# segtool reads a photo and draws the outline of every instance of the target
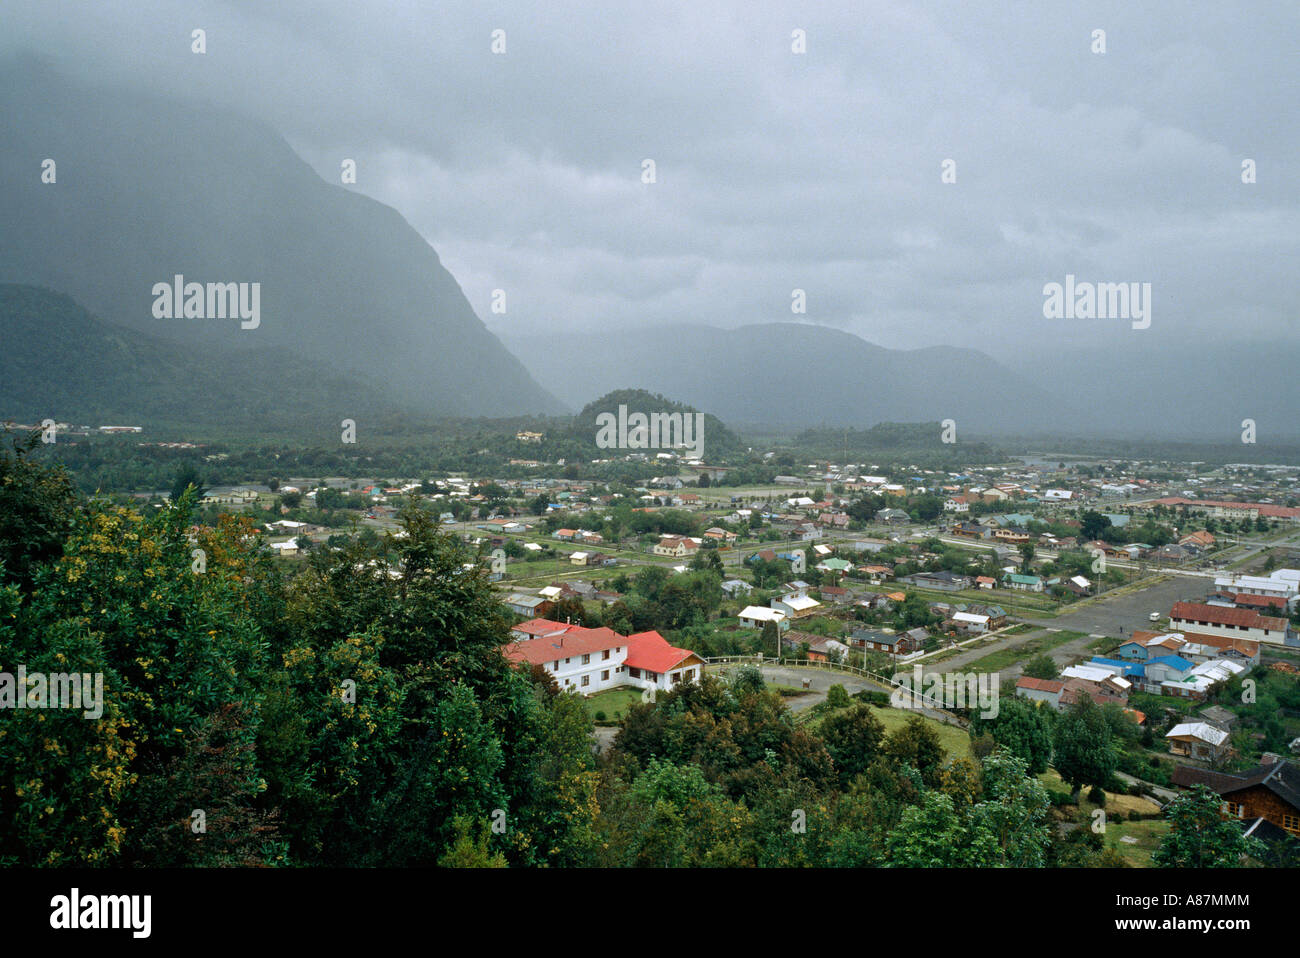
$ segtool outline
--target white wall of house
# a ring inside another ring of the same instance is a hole
[[[688,664],[665,673],[652,673],[644,669],[639,671],[639,676],[628,673],[623,684],[635,685],[644,689],[653,687],[658,691],[666,691],[674,687],[681,682],[699,681],[702,677],[705,665],[697,662],[692,664]]]
[[[628,651],[627,645],[607,650],[561,657],[557,660],[548,661],[545,665],[546,670],[552,674],[561,690],[572,689],[584,694],[589,694],[629,683],[625,670],[625,662]]]
[[[1232,638],[1249,639],[1264,643],[1279,645],[1285,644],[1286,629],[1276,629],[1270,630],[1214,624],[1204,624],[1198,620],[1175,618],[1171,618],[1170,627],[1177,630]]]
[[[1055,709],[1059,709],[1060,692],[1048,692],[1042,690],[1018,687],[1015,694],[1032,701],[1042,701],[1047,703]]]

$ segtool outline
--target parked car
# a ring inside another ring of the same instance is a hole
[[[1152,612],[1149,616],[1149,621],[1156,622],[1160,619],[1161,615],[1159,612]]]

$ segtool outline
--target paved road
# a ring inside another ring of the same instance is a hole
[[[1052,619],[1024,618],[1028,622],[1037,625],[1111,636],[1130,635],[1134,629],[1153,629],[1157,624],[1149,622],[1149,614],[1155,610],[1166,616],[1175,601],[1202,601],[1213,586],[1202,577],[1176,575],[1141,590],[1111,598],[1100,598],[1078,608],[1068,609]]]
[[[1156,583],[1140,591],[1110,598],[1097,599],[1081,607],[1066,611],[1052,619],[1024,619],[1028,623],[1039,626],[1037,630],[976,647],[936,664],[945,672],[958,671],[982,657],[1005,648],[1018,648],[1033,639],[1052,635],[1052,629],[1082,632],[1082,636],[1058,646],[1048,652],[1059,668],[1078,658],[1089,658],[1094,653],[1087,647],[1099,636],[1121,637],[1130,635],[1135,628],[1155,630],[1160,624],[1149,622],[1149,612],[1158,611],[1166,615],[1175,601],[1203,599],[1209,587],[1204,578],[1192,576],[1176,576],[1168,580]],[[1001,668],[1000,679],[1013,681],[1022,675],[1022,662]]]

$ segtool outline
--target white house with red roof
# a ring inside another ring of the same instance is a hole
[[[628,636],[629,649],[625,663],[629,681],[644,688],[652,686],[661,690],[669,690],[680,682],[694,682],[703,676],[706,665],[702,658],[692,651],[671,646],[658,632],[653,630]]]
[[[1178,602],[1173,605],[1170,615],[1170,626],[1175,629],[1233,638],[1248,639],[1266,644],[1285,645],[1297,644],[1287,619],[1264,615],[1249,609],[1215,606],[1202,603]]]
[[[548,620],[531,620],[529,632],[545,627],[545,632],[537,632],[534,637],[511,643],[502,649],[510,662],[541,666],[553,677],[560,689],[589,694],[628,683],[625,668],[629,639],[607,628],[592,629],[550,622],[550,626],[562,625],[559,630],[536,624]]]
[[[625,637],[607,628],[594,629],[545,619],[533,619],[515,626],[511,633],[517,640],[504,647],[503,651],[508,661],[540,666],[551,674],[560,688],[587,694],[621,686],[667,690],[682,682],[696,681],[704,674],[705,662],[692,651],[673,647],[654,630]]]

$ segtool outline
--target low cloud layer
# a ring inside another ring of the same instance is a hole
[[[592,328],[636,328],[688,321],[723,326],[795,320],[830,324],[889,347],[971,345],[1004,359],[1027,353],[1151,340],[1293,339],[1298,244],[1294,45],[1300,24],[1294,4],[1269,3],[1245,14],[1208,3],[1103,4],[1055,9],[938,3],[743,4],[739,3],[392,3],[373,9],[344,2],[198,3],[183,13],[162,2],[74,4],[10,0],[0,53],[35,52],[72,77],[161,90],[238,109],[278,129],[322,177],[337,183],[344,158],[358,161],[356,189],[396,208],[438,251],[486,323],[508,339]],[[1153,326],[1044,319],[1042,287],[1069,274],[1088,281],[1152,283]],[[491,313],[492,289],[507,291],[507,313]],[[790,312],[794,288],[806,290],[807,314]],[[205,29],[207,53],[191,53],[190,34]],[[1257,163],[1257,183],[1241,183],[1242,161]],[[956,183],[940,182],[944,159],[956,162]],[[492,32],[505,30],[506,53],[492,54]],[[805,30],[807,53],[791,52],[794,30]],[[655,161],[657,183],[640,180],[646,158]],[[1096,29],[1105,30],[1106,53],[1092,53]]]

